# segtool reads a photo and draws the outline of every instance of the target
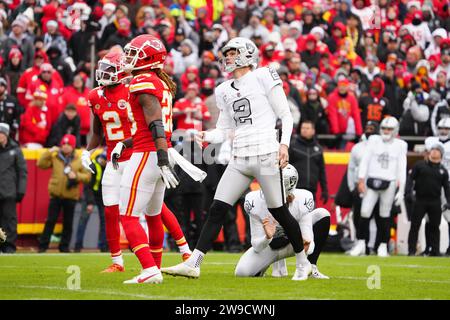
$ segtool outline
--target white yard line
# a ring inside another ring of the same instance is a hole
[[[0,285],[0,288],[23,289],[32,289],[53,290],[64,291],[76,293],[90,293],[106,295],[117,296],[129,297],[133,298],[154,299],[170,299],[174,300],[175,299],[190,300],[193,298],[187,297],[180,297],[157,295],[149,295],[128,293],[122,292],[118,292],[106,290],[95,290],[85,289],[75,290],[71,290],[65,287],[47,286],[38,286],[20,285],[8,286]]]

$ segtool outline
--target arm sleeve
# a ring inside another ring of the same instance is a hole
[[[269,245],[272,239],[267,239],[265,233],[262,222],[257,218],[253,215],[250,215],[251,242],[252,246],[257,253],[260,252]]]
[[[434,136],[436,136],[438,135],[437,124],[437,117],[439,106],[440,105],[436,105],[432,112],[431,117],[431,121],[430,119],[432,131]]]
[[[17,148],[16,161],[16,170],[18,179],[17,188],[17,193],[24,194],[25,194],[26,190],[27,178],[27,169],[26,162],[24,158],[23,154],[20,148]]]
[[[358,172],[358,179],[365,179],[367,174],[369,162],[372,154],[372,148],[370,142],[368,142],[367,145],[367,147],[360,163],[359,169]]]
[[[354,147],[351,153],[349,162],[348,166],[347,175],[347,184],[350,191],[353,191],[355,188],[355,183],[357,175],[356,169],[355,156]]]
[[[210,131],[205,132],[205,136],[204,138],[206,142],[213,143],[222,143],[227,139],[228,131],[233,129],[232,121],[234,121],[229,114],[225,109],[222,97],[216,90],[216,100],[217,106],[220,112],[219,113],[218,119],[216,124],[216,128]]]
[[[280,118],[282,123],[282,134],[280,143],[289,146],[292,132],[293,128],[293,118],[289,106],[287,98],[283,89],[281,85],[275,85],[270,91],[268,96],[269,102],[278,118]]]
[[[407,147],[406,143],[403,143],[401,153],[398,162],[397,173],[397,177],[399,184],[399,191],[403,193],[404,195],[405,186],[406,182],[407,166]]]

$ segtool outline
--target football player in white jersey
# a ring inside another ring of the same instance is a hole
[[[246,195],[244,208],[250,219],[251,241],[252,247],[248,249],[240,259],[235,270],[235,275],[239,277],[251,277],[262,276],[272,263],[272,277],[282,277],[288,275],[286,265],[285,258],[294,256],[294,252],[283,230],[268,211],[263,192],[259,190],[251,192]],[[328,236],[330,225],[330,213],[324,208],[314,209],[314,200],[313,195],[310,191],[303,189],[295,189],[298,181],[298,172],[292,165],[288,165],[283,171],[283,179],[290,211],[298,223],[301,229],[304,243],[304,248],[308,255],[308,259],[312,265],[311,278],[328,279],[330,278],[320,273],[317,267],[317,261]]]
[[[383,257],[388,257],[387,241],[389,241],[390,229],[390,214],[393,203],[400,205],[403,200],[406,180],[407,162],[407,145],[405,141],[396,138],[399,128],[399,122],[393,117],[385,117],[380,124],[380,135],[373,135],[369,138],[365,153],[360,164],[358,175],[359,180],[358,187],[359,192],[364,194],[361,209],[361,216],[359,224],[360,235],[356,244],[349,253],[353,256],[364,255],[366,251],[366,242],[369,238],[369,224],[373,209],[379,199],[380,203],[380,244],[377,251],[378,256]]]
[[[351,150],[350,159],[348,164],[347,175],[347,183],[349,190],[352,194],[352,218],[355,229],[357,235],[359,230],[359,223],[362,199],[361,200],[360,194],[357,187],[359,179],[358,174],[359,167],[367,146],[370,136],[379,132],[378,127],[378,123],[373,121],[368,121],[365,126],[365,130],[362,136],[361,141],[354,145]]]
[[[288,148],[293,127],[293,120],[279,74],[271,68],[257,68],[258,58],[258,49],[253,42],[244,38],[238,37],[229,41],[222,49],[224,70],[232,74],[233,78],[219,85],[215,90],[217,105],[220,111],[215,130],[199,133],[196,137],[198,143],[220,143],[226,139],[230,130],[234,134],[231,159],[219,183],[205,224],[195,250],[189,259],[183,263],[172,267],[160,269],[163,273],[194,278],[200,277],[200,266],[204,256],[210,248],[220,231],[227,213],[246,190],[253,179],[257,179],[264,193],[269,210],[274,218],[280,223],[292,244],[296,254],[297,266],[293,280],[306,280],[311,271],[311,266],[303,249],[303,242],[300,228],[294,217],[290,213],[285,203],[281,173],[281,169],[288,165]],[[276,126],[277,118],[282,120],[282,141],[278,142]]]
[[[425,141],[426,152],[429,152],[433,146],[439,143],[439,142],[443,144],[444,148],[444,153],[442,159],[442,164],[450,173],[450,118],[446,117],[441,119],[438,123],[438,136],[434,137],[428,137]],[[449,243],[450,241],[450,210],[443,211],[443,216],[449,225]],[[441,197],[442,203],[446,203],[445,195],[443,191]],[[447,254],[450,255],[450,242],[447,250]],[[429,231],[429,227],[427,222],[426,229],[426,235]],[[429,237],[427,234],[427,244]],[[428,247],[425,251],[427,251]]]

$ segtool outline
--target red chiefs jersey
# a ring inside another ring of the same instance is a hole
[[[206,105],[204,103],[201,98],[197,97],[193,101],[183,98],[177,101],[173,107],[173,111],[175,114],[174,118],[177,118],[177,129],[182,129],[186,130],[190,129],[194,129],[198,131],[202,131],[202,120],[210,120],[211,116]]]
[[[171,147],[171,143],[170,140],[172,132],[172,95],[166,83],[159,78],[156,74],[149,72],[150,73],[141,74],[134,77],[129,86],[131,108],[136,122],[137,128],[133,136],[133,152],[141,152],[156,151],[152,135],[145,120],[143,109],[139,101],[139,94],[147,94],[155,96],[160,102],[162,114],[162,119],[164,126],[168,146]]]
[[[128,85],[120,84],[114,87],[98,87],[90,91],[88,97],[88,101],[92,111],[98,117],[101,122],[106,142],[107,150],[107,159],[109,162],[111,152],[117,143],[131,137],[132,135],[132,131],[135,130],[135,124],[129,102],[129,90]],[[132,148],[125,148],[119,160],[120,161],[127,161],[131,156],[132,152]]]

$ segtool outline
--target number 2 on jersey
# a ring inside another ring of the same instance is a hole
[[[250,105],[250,101],[246,98],[241,98],[243,99],[238,100],[233,103],[234,119],[237,127],[238,126],[244,124],[252,124],[252,119],[249,117],[253,114],[252,113]]]
[[[172,132],[172,95],[170,91],[168,90],[164,90],[163,93],[161,110],[162,114],[162,119],[165,131],[168,132]]]

